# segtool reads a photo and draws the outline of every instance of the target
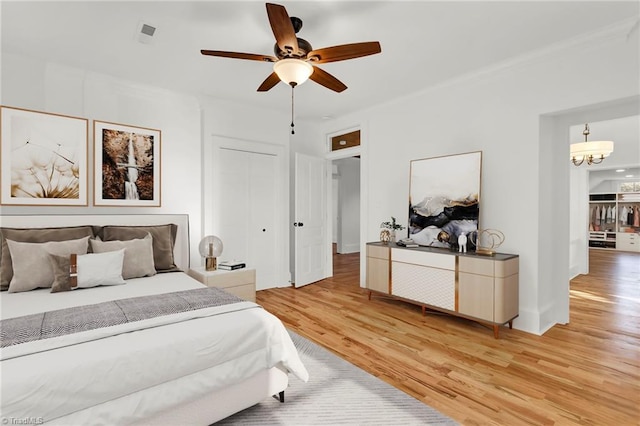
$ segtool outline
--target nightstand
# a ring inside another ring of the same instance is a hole
[[[244,299],[255,302],[256,298],[256,288],[255,269],[247,268],[243,268],[235,270],[224,270],[206,271],[204,267],[196,267],[189,270],[188,275],[209,287],[217,287]]]

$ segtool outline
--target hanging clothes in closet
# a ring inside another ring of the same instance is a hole
[[[629,210],[628,212],[627,206],[622,206],[621,209],[619,216],[620,225],[622,226],[626,226],[628,223],[628,216]]]

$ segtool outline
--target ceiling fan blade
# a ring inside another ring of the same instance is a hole
[[[232,52],[212,50],[201,50],[202,55],[231,58],[250,60],[269,62],[275,62],[278,60],[276,57],[268,55],[254,54],[246,53]]]
[[[324,63],[340,61],[376,54],[381,52],[380,42],[374,41],[372,42],[366,42],[347,44],[314,50],[308,53],[307,59],[314,63]]]
[[[265,3],[270,24],[278,46],[282,51],[292,53],[297,53],[299,49],[296,34],[290,18],[284,6],[270,3]]]
[[[269,90],[279,83],[280,79],[276,73],[272,72],[264,81],[259,87],[257,90],[259,92],[264,92]]]
[[[334,91],[339,93],[347,89],[346,85],[332,75],[318,67],[314,66],[314,71],[309,78],[319,84]]]

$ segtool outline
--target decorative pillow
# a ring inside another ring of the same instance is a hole
[[[54,293],[64,291],[69,291],[78,284],[76,282],[72,283],[71,278],[71,265],[75,262],[77,267],[77,257],[72,260],[74,254],[67,256],[61,256],[49,254],[49,259],[54,275],[54,280],[51,292]]]
[[[135,239],[127,241],[102,241],[98,239],[89,240],[93,253],[102,253],[125,249],[122,275],[125,280],[127,279],[148,276],[152,276],[156,274],[154,264],[152,243],[153,241],[151,234],[147,234],[147,236],[141,239]]]
[[[79,256],[75,259],[76,280],[73,283],[72,275],[73,255],[69,256],[61,256],[50,254],[49,259],[54,271],[55,278],[52,288],[52,293],[63,291],[68,291],[74,288],[87,288],[106,285],[117,285],[126,284],[122,276],[125,248],[120,250],[96,254],[87,254]]]
[[[53,254],[67,256],[73,253],[78,254],[87,254],[89,236],[74,240],[57,242],[35,243],[19,242],[10,240],[6,240],[10,251],[13,271],[13,276],[10,282],[8,292],[18,292],[29,291],[41,287],[51,287],[54,280],[54,274],[53,269],[48,259],[49,254]]]
[[[26,229],[12,228],[0,228],[0,290],[7,290],[10,282],[13,276],[12,260],[6,239],[20,242],[41,243],[52,241],[64,241],[82,238],[86,236],[93,237],[94,233],[91,226],[79,226],[75,227],[35,228]]]
[[[154,266],[157,272],[180,271],[175,264],[173,252],[177,230],[177,225],[173,224],[165,224],[167,225],[144,226],[104,226],[102,230],[102,241],[124,241],[144,238],[147,234],[151,234],[153,241],[153,248]]]

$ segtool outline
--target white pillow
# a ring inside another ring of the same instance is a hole
[[[51,286],[54,280],[54,272],[49,260],[49,254],[53,254],[63,256],[68,256],[73,253],[80,255],[87,253],[88,243],[89,236],[78,239],[58,242],[34,243],[19,242],[10,240],[6,240],[10,251],[13,270],[14,274],[10,282],[8,292],[18,292],[29,291],[41,287],[47,288]]]
[[[89,240],[94,253],[101,253],[119,250],[124,248],[124,259],[122,275],[125,280],[127,279],[148,276],[152,276],[156,274],[154,263],[152,240],[152,236],[148,233],[146,237],[142,239],[136,239],[125,241],[102,241],[98,239]]]
[[[115,285],[126,284],[122,276],[123,268],[123,264],[125,253],[125,248],[117,251],[82,255],[77,257],[77,288],[87,288],[105,285]]]

